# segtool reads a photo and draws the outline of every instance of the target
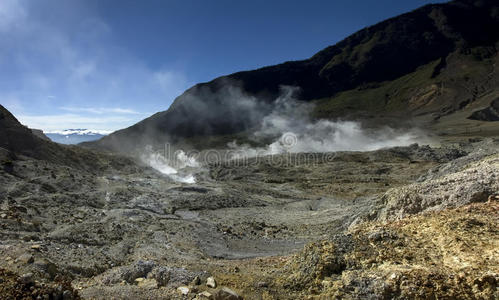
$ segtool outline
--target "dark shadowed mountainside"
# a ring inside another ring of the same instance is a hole
[[[38,136],[30,129],[22,125],[10,112],[0,105],[0,147],[15,153],[36,158],[48,158],[51,153],[55,153],[59,151],[59,147],[56,145]]]
[[[193,140],[217,136],[231,136],[238,133],[251,132],[259,123],[279,95],[282,85],[299,87],[298,99],[316,103],[312,118],[368,120],[374,121],[389,117],[398,120],[416,119],[424,125],[440,122],[441,118],[468,108],[469,114],[459,120],[464,120],[485,101],[495,94],[498,81],[495,70],[499,37],[499,2],[491,0],[457,0],[444,4],[428,5],[414,11],[387,20],[362,30],[302,61],[292,61],[251,71],[240,72],[217,78],[210,82],[197,84],[178,97],[167,111],[160,112],[128,128],[116,132],[96,142],[84,143],[89,147],[112,150],[127,151],[147,143],[160,144],[166,141]],[[257,99],[252,105],[241,105],[240,98]]]
[[[489,121],[499,121],[499,98],[491,102],[490,106],[484,109],[476,111],[468,118],[474,120]]]

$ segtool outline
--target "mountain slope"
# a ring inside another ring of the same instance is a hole
[[[13,162],[17,160],[35,160],[44,161],[50,164],[61,167],[61,166],[73,168],[77,170],[84,171],[94,174],[100,173],[104,170],[117,170],[138,168],[134,161],[128,158],[117,155],[101,153],[75,146],[69,146],[57,144],[45,138],[40,137],[27,127],[23,125],[6,109],[0,104],[0,162],[5,168],[9,169]]]
[[[252,130],[270,108],[269,104],[276,100],[282,86],[295,86],[300,88],[299,99],[318,103],[314,116],[320,118],[341,118],[362,119],[366,115],[406,117],[432,114],[429,121],[463,108],[482,94],[493,90],[497,81],[493,68],[497,55],[497,43],[499,39],[499,3],[491,0],[457,0],[445,4],[429,5],[361,30],[333,46],[328,47],[306,60],[289,62],[252,71],[240,72],[218,78],[210,82],[195,85],[179,96],[167,111],[160,112],[128,128],[114,133],[96,142],[84,144],[93,147],[124,151],[134,149],[138,144],[172,142],[187,138],[226,135]],[[256,100],[258,109],[240,104],[249,97]]]
[[[18,120],[6,109],[0,105],[0,147],[16,153],[36,158],[45,158],[51,152],[57,152],[57,146],[37,136],[28,128],[20,124]]]

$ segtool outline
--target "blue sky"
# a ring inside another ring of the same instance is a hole
[[[392,0],[281,1],[177,0],[0,0],[0,103],[16,115],[23,124],[48,131],[76,128],[85,128],[110,131],[130,126],[156,112],[166,110],[175,98],[195,83],[207,81],[219,76],[243,70],[247,70],[291,60],[305,59],[327,46],[333,44],[364,27],[426,4],[446,1]]]

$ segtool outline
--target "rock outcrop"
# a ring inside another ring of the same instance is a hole
[[[388,190],[382,198],[383,204],[383,208],[379,216],[381,220],[401,219],[411,215],[429,211],[440,210],[445,208],[456,207],[476,202],[486,202],[490,195],[499,192],[499,155],[496,154],[491,156],[470,164],[460,171],[448,174],[438,178],[412,184],[398,188]]]
[[[484,109],[473,112],[473,113],[469,118],[469,119],[482,121],[499,121],[499,99],[496,99],[491,102],[490,106]]]

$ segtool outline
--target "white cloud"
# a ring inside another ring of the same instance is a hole
[[[125,114],[144,114],[139,112],[138,112],[131,109],[117,108],[113,108],[109,109],[103,109],[109,112]]]
[[[132,109],[124,108],[102,108],[80,107],[60,107],[60,109],[65,111],[72,112],[80,112],[96,114],[103,114],[107,113],[124,114],[143,115],[144,113],[139,112]]]

